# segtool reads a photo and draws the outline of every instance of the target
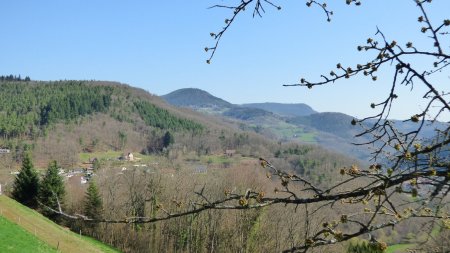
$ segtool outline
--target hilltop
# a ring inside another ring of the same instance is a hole
[[[168,94],[160,96],[169,103],[173,105],[184,107],[201,108],[209,108],[207,107],[216,108],[232,108],[233,106],[232,104],[224,100],[214,96],[207,92],[200,89],[194,88],[183,88],[185,89],[180,89],[172,92]]]
[[[368,140],[365,136],[357,138],[354,137],[363,131],[362,127],[350,125],[350,123],[355,117],[339,112],[317,112],[309,106],[301,103],[295,104],[269,103],[254,103],[238,105],[230,103],[224,100],[214,96],[203,90],[190,88],[177,90],[161,97],[174,106],[179,106],[189,108],[204,113],[219,116],[224,120],[230,120],[236,122],[243,130],[256,132],[270,138],[287,142],[294,142],[316,144],[339,153],[359,159],[366,162],[371,156],[370,150],[364,147],[352,145],[355,143],[366,143]],[[431,136],[435,133],[435,129],[444,129],[446,124],[438,122],[427,122],[423,127],[422,131],[419,137],[426,138]],[[390,120],[397,128],[400,132],[407,132],[415,127],[414,123],[400,120]],[[372,121],[368,121],[363,126],[368,129]]]
[[[296,142],[312,144],[317,144],[327,149],[330,149],[363,160],[367,160],[370,155],[367,150],[351,145],[354,141],[353,137],[362,129],[360,129],[349,124],[354,117],[341,113],[319,113],[309,106],[301,103],[295,104],[269,103],[255,103],[238,105],[229,103],[206,92],[198,89],[180,89],[161,97],[174,106],[186,107],[203,113],[216,115],[239,123],[241,129],[253,131],[269,137],[286,142]],[[193,94],[201,94],[201,96],[193,96]],[[211,104],[210,101],[216,101]],[[205,102],[202,98],[206,98]],[[176,96],[169,95],[176,94]],[[200,107],[197,105],[204,105]]]
[[[77,153],[113,150],[124,150],[136,152],[140,152],[148,147],[150,142],[155,149],[161,149],[163,145],[158,142],[167,131],[173,133],[176,137],[191,133],[195,136],[199,135],[208,128],[218,128],[219,124],[196,113],[170,106],[158,97],[140,89],[113,82],[87,81],[56,81],[52,82],[34,81],[1,81],[0,86],[0,147],[11,150],[11,155],[2,160],[3,167],[14,168],[14,164],[20,161],[21,153],[27,150],[31,149],[38,160],[38,164],[45,166],[50,159],[57,159],[64,166],[71,166],[77,163]],[[185,142],[188,148],[192,146],[192,142]]]

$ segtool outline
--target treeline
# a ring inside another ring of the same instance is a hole
[[[17,76],[11,74],[9,75],[1,75],[0,77],[0,81],[23,81],[27,82],[32,80],[29,78],[31,77],[27,76],[24,78],[21,77],[21,75]]]
[[[40,112],[40,125],[47,125],[55,122],[59,120],[71,120],[77,117],[96,112],[107,112],[108,109],[111,103],[111,92],[98,87],[93,87],[90,89],[86,89],[80,85],[76,89],[72,89],[69,91],[54,95],[52,100],[48,101],[46,105],[41,107]]]
[[[32,135],[52,123],[62,120],[71,120],[77,117],[96,112],[106,112],[111,104],[111,99],[112,89],[107,86],[100,86],[74,81],[51,82],[30,84],[16,81],[5,81],[0,83],[0,135],[4,138],[9,138],[24,135]]]
[[[57,162],[54,160],[49,163],[45,174],[41,176],[34,167],[33,162],[29,153],[25,153],[22,161],[22,165],[19,174],[15,177],[11,193],[11,197],[22,204],[39,212],[56,222],[61,223],[65,221],[51,209],[56,210],[66,207],[66,190],[63,177],[60,173],[60,168]],[[84,213],[90,217],[97,218],[99,217],[103,204],[97,189],[95,182],[91,179],[84,201]]]
[[[164,109],[158,107],[146,101],[141,100],[133,102],[138,113],[145,123],[151,126],[163,129],[180,130],[196,131],[197,132],[203,130],[203,126],[202,125],[191,120],[180,118],[175,116],[168,111]]]
[[[118,85],[107,85],[84,81],[29,82],[20,82],[21,77],[7,76],[0,83],[0,137],[7,139],[24,136],[36,137],[50,125],[59,122],[69,122],[79,117],[96,113],[108,113],[116,119],[124,119],[132,124],[140,116],[147,125],[157,128],[178,131],[194,131],[198,132],[204,129],[202,125],[191,120],[181,118],[136,96],[130,96],[129,87]],[[114,111],[109,109],[115,107]]]

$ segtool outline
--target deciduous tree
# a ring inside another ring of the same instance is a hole
[[[299,82],[286,86],[302,86],[310,88],[334,83],[358,76],[365,76],[371,81],[378,81],[377,76],[380,70],[391,71],[392,79],[384,100],[377,102],[368,102],[373,109],[378,110],[374,115],[361,119],[354,119],[349,123],[362,130],[356,137],[365,136],[370,140],[357,145],[370,145],[373,149],[373,160],[371,165],[364,166],[352,165],[338,169],[330,177],[342,176],[341,182],[331,185],[316,183],[310,178],[303,176],[273,165],[269,159],[260,158],[260,162],[268,177],[279,183],[272,195],[250,187],[244,192],[225,189],[223,197],[210,197],[204,187],[195,192],[199,199],[191,202],[184,210],[166,208],[161,204],[159,214],[152,217],[130,217],[112,220],[98,218],[97,222],[118,223],[151,223],[199,213],[213,209],[245,210],[277,205],[287,208],[292,207],[304,214],[303,224],[305,231],[301,236],[302,240],[292,240],[292,245],[285,252],[306,252],[312,248],[332,245],[387,228],[392,228],[411,219],[426,220],[441,228],[448,227],[450,214],[449,206],[450,180],[450,126],[448,122],[439,122],[439,118],[447,118],[450,114],[450,90],[447,85],[448,79],[442,80],[442,73],[448,73],[450,59],[448,39],[450,19],[433,21],[426,11],[427,5],[432,4],[430,0],[417,0],[410,3],[416,5],[420,14],[417,19],[420,30],[429,41],[429,46],[418,46],[412,41],[399,41],[385,36],[381,30],[377,30],[376,37],[367,39],[363,44],[356,46],[357,50],[375,54],[371,60],[358,62],[351,66],[347,66],[337,63],[335,69],[322,75],[320,80],[315,81],[310,78],[301,78]],[[250,9],[254,16],[261,16],[269,8],[282,9],[275,1],[265,0],[245,0],[236,1],[236,5],[215,5],[214,8],[226,8],[232,13],[225,20],[225,26],[216,33],[209,34],[215,41],[214,46],[204,48],[210,54],[207,63],[211,63],[223,36],[239,15]],[[391,110],[402,91],[398,89],[399,85],[404,85],[412,89],[420,86],[424,92],[417,98],[426,103],[420,111],[410,111],[411,117],[405,121],[416,127],[402,133],[389,118]],[[332,12],[326,2],[315,0],[306,0],[307,7],[315,6],[323,10],[327,20],[331,21]],[[331,216],[316,218],[324,209],[330,210],[340,205],[342,211],[337,217]],[[381,252],[387,247],[386,243],[371,237],[370,248]],[[436,126],[434,136],[428,137],[421,135],[425,125]],[[347,4],[361,5],[365,1],[355,0],[346,0]],[[425,64],[416,64],[418,60],[424,63],[430,63],[428,68]],[[293,217],[279,217],[288,219]]]

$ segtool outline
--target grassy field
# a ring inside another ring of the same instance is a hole
[[[96,158],[100,160],[105,159],[105,160],[116,159],[122,155],[123,155],[123,152],[117,151],[106,151],[108,152],[103,152],[85,153],[80,153],[79,155],[79,159],[84,162],[88,162],[90,158],[91,159]]]
[[[119,251],[89,237],[81,236],[66,229],[54,223],[35,211],[30,209],[3,195],[0,195],[0,216],[11,223],[16,224],[30,234],[35,236],[41,241],[48,245],[44,245],[40,248],[39,243],[37,248],[32,247],[32,250],[16,251],[4,251],[7,252],[56,252],[54,249],[58,248],[59,252],[70,253],[87,252],[98,253],[102,252],[107,253],[115,253]],[[0,231],[0,249],[3,249],[1,243],[3,243],[3,234],[7,235],[6,228],[1,222]],[[16,243],[11,243],[13,248],[15,247]],[[45,250],[48,249],[48,251],[38,251],[39,249]]]
[[[394,244],[396,245],[392,245],[387,248],[386,253],[397,253],[406,252],[408,248],[413,248],[417,245],[413,244]]]
[[[91,159],[96,158],[100,160],[101,161],[116,161],[116,162],[124,164],[129,162],[125,161],[119,161],[118,158],[124,155],[124,153],[119,151],[112,151],[111,150],[104,152],[82,153],[79,154],[79,161],[82,162],[87,162]],[[144,163],[157,162],[161,160],[161,157],[160,157],[156,155],[145,155],[138,153],[133,153],[134,157],[134,163]]]
[[[19,226],[17,224],[13,223],[1,216],[0,217],[0,246],[1,252],[13,253],[30,252],[43,253],[50,252],[59,252],[54,248],[53,248]]]
[[[315,143],[317,142],[316,138],[316,134],[314,132],[306,131],[302,128],[291,124],[286,123],[282,122],[284,123],[278,123],[277,125],[271,126],[268,125],[264,127],[270,128],[275,135],[280,138],[284,139],[302,141],[300,142]]]

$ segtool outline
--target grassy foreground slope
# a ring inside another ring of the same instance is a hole
[[[0,216],[0,247],[3,252],[13,253],[30,252],[42,253],[53,252],[57,252],[57,250],[40,240],[32,234],[28,232],[22,228],[18,225]]]
[[[1,216],[10,222],[18,225],[33,235],[48,245],[36,246],[39,247],[31,251],[10,251],[13,252],[56,252],[55,248],[58,248],[59,252],[67,253],[84,252],[103,252],[105,253],[120,252],[100,242],[87,237],[81,236],[62,227],[49,220],[37,212],[24,206],[17,202],[3,195],[0,198],[0,212]],[[8,230],[8,226],[3,226],[3,222],[0,228],[0,235],[6,233],[5,229]],[[1,239],[0,243],[4,243]],[[38,251],[38,249],[42,249],[42,251]]]

